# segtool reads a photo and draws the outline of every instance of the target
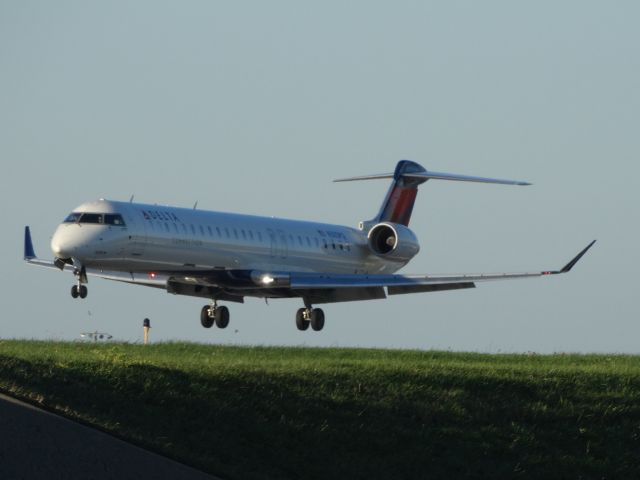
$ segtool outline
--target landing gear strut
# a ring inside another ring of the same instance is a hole
[[[302,331],[307,330],[310,326],[315,331],[320,331],[324,328],[325,318],[323,310],[319,308],[313,308],[310,306],[298,309],[296,313],[296,325],[298,329]]]
[[[216,300],[210,305],[205,305],[201,310],[200,320],[203,327],[207,328],[211,328],[215,322],[218,328],[225,328],[228,326],[230,319],[229,309],[225,306],[218,307]]]
[[[77,284],[71,288],[71,295],[74,299],[79,297],[83,299],[87,297],[88,291],[87,287],[83,284],[87,282],[86,270],[83,265],[80,269],[76,269],[74,273],[77,279]]]

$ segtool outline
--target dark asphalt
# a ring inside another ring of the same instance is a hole
[[[98,480],[117,479],[162,479],[215,480],[215,478],[192,468],[125,442],[107,434],[37,408],[7,396],[0,394],[0,480],[63,479],[94,479]]]

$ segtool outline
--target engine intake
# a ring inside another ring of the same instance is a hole
[[[413,232],[408,228],[402,225],[384,222],[373,226],[369,232],[368,237],[369,248],[377,255],[384,257],[391,260],[402,262],[407,262],[419,252],[420,247],[417,239]]]

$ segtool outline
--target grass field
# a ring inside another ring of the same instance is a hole
[[[546,356],[342,349],[226,347],[181,343],[148,345],[13,341],[0,341],[0,389],[11,393],[227,479],[362,478],[640,478],[640,357],[560,355]]]

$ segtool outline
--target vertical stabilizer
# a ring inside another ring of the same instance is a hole
[[[408,226],[411,216],[417,194],[418,186],[428,180],[417,176],[404,176],[407,174],[426,173],[426,170],[420,165],[412,161],[406,160],[401,160],[397,165],[393,177],[393,181],[389,189],[385,199],[378,214],[373,221],[378,222],[389,222]]]

